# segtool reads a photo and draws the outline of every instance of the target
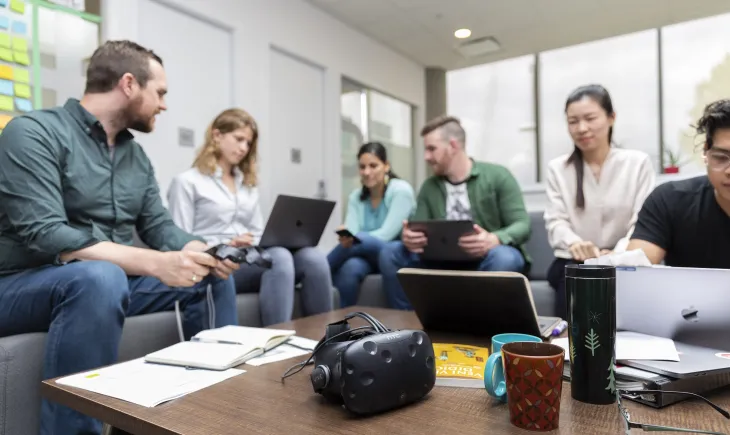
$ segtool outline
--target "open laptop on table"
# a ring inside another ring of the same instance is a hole
[[[427,236],[428,242],[420,256],[421,260],[439,262],[449,262],[474,263],[479,261],[460,248],[458,244],[460,237],[470,234],[474,232],[473,222],[469,220],[430,220],[426,221],[411,221],[407,224],[411,230],[423,232]]]
[[[276,246],[292,249],[317,246],[330,217],[335,205],[333,201],[284,195],[278,195],[258,246],[265,248]]]
[[[513,272],[494,272],[431,270],[405,268],[398,271],[398,279],[424,329],[428,333],[435,332],[487,337],[502,333],[523,333],[548,338],[561,319],[554,317],[537,317],[528,280],[524,275]]]
[[[660,361],[621,361],[625,365],[676,378],[680,378],[730,372],[730,270],[720,269],[682,268],[656,266],[652,267],[617,267],[616,276],[617,302],[617,329],[632,331],[655,336],[673,339],[680,356],[680,362]]]

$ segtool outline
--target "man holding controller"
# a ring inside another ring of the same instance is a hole
[[[130,41],[108,41],[95,51],[88,66],[86,89],[82,100],[69,99],[63,107],[36,111],[12,119],[0,137],[0,317],[0,336],[48,331],[43,378],[48,379],[116,363],[125,316],[171,310],[179,305],[183,312],[183,330],[186,339],[206,328],[237,324],[234,283],[229,276],[239,265],[229,261],[220,261],[203,251],[209,246],[175,226],[162,203],[151,163],[129,131],[152,132],[156,115],[165,110],[166,78],[161,59],[151,51]],[[102,423],[44,399],[41,411],[41,434],[100,434]],[[132,247],[134,229],[151,249]]]
[[[519,185],[508,169],[500,165],[474,161],[466,154],[465,133],[458,119],[451,117],[439,117],[428,123],[421,131],[425,148],[425,159],[435,174],[423,183],[417,198],[417,206],[413,221],[424,221],[437,219],[460,220],[470,220],[474,222],[474,232],[460,237],[459,246],[475,260],[461,264],[423,261],[420,256],[428,242],[427,237],[423,232],[410,229],[407,221],[403,222],[402,240],[391,242],[381,251],[379,262],[384,287],[391,307],[406,310],[412,309],[397,279],[397,271],[402,268],[453,269],[524,272],[529,262],[523,246],[530,234],[530,222]]]

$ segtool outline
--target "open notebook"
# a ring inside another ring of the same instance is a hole
[[[146,362],[215,370],[225,370],[243,363],[285,342],[295,334],[295,330],[282,330],[236,326],[227,326],[219,328],[201,331],[189,341],[179,343],[144,356]]]

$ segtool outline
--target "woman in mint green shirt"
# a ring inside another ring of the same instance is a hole
[[[353,237],[341,236],[339,245],[330,252],[328,258],[334,285],[340,293],[342,307],[350,306],[356,303],[360,285],[367,275],[378,272],[378,257],[381,249],[386,243],[399,238],[403,221],[408,219],[415,208],[415,197],[413,189],[408,182],[397,178],[391,170],[385,147],[377,142],[363,144],[358,153],[359,171],[363,186],[350,193],[345,222],[339,229],[346,229],[357,238],[358,242]]]

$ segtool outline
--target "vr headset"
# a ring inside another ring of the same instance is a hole
[[[312,362],[314,366],[310,378],[314,391],[334,403],[343,405],[350,412],[361,415],[373,414],[401,407],[415,402],[426,396],[434,387],[436,375],[433,346],[430,339],[422,330],[391,330],[367,313],[356,312],[347,315],[343,320],[327,325],[324,337],[319,342],[308,359],[292,367],[283,374],[282,380],[300,371]],[[370,325],[352,328],[348,321],[356,317],[364,319]]]

